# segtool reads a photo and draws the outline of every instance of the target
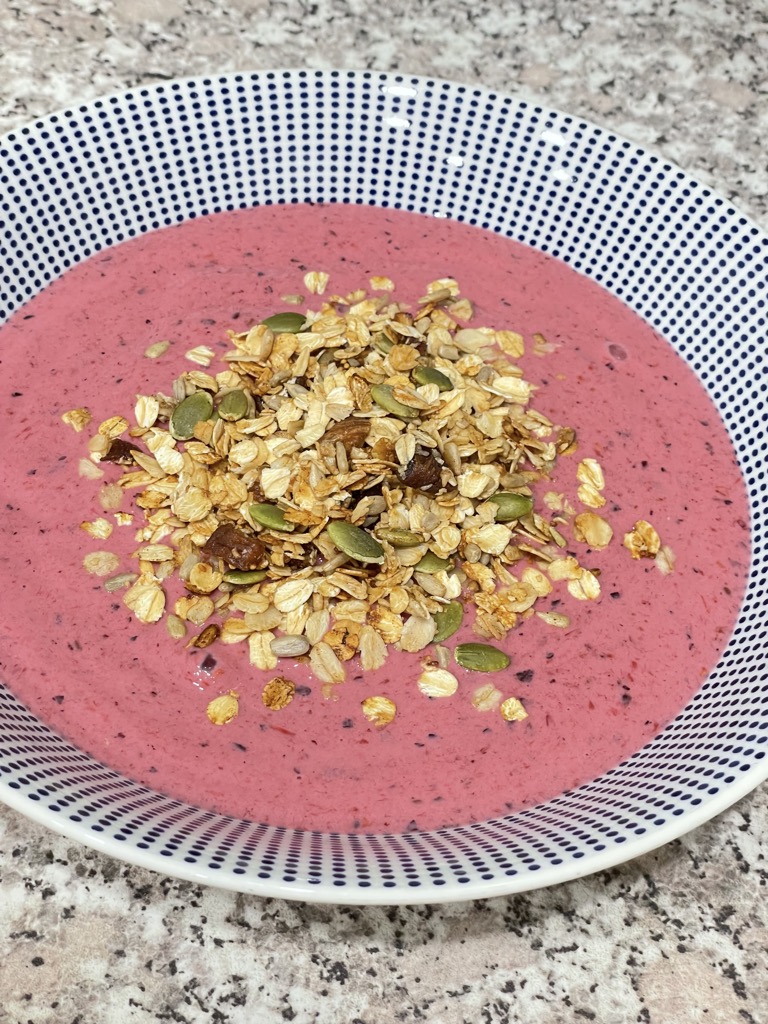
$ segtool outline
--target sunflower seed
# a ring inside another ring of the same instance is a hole
[[[272,652],[279,658],[291,658],[300,657],[309,651],[310,647],[309,641],[305,637],[296,635],[285,634],[272,640],[270,644]]]

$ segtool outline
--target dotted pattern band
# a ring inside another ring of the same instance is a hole
[[[0,140],[0,322],[71,266],[106,247],[189,218],[261,204],[323,201],[397,208],[464,221],[545,250],[600,283],[666,336],[706,385],[730,432],[747,484],[752,509],[753,561],[741,616],[724,656],[691,702],[661,734],[633,757],[595,780],[540,806],[473,826],[399,835],[351,836],[286,830],[233,819],[187,806],[125,779],[72,747],[36,719],[0,683],[0,797],[50,826],[123,858],[171,874],[265,895],[353,903],[430,902],[505,893],[564,880],[635,856],[707,819],[764,779],[768,716],[766,677],[766,475],[765,352],[768,238],[722,198],[653,154],[581,120],[475,87],[371,72],[274,71],[163,83],[60,112]]]

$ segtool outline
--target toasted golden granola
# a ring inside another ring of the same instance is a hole
[[[327,697],[346,677],[346,663],[357,658],[365,670],[380,668],[391,648],[417,653],[433,644],[442,610],[458,601],[474,609],[473,629],[479,637],[501,639],[523,619],[535,614],[555,628],[567,628],[570,619],[561,613],[534,609],[557,585],[579,602],[600,597],[598,574],[582,566],[568,548],[562,529],[597,551],[610,544],[614,532],[603,514],[576,511],[576,500],[593,510],[605,506],[605,478],[598,460],[586,456],[575,466],[574,495],[546,489],[557,460],[575,453],[579,442],[570,426],[554,423],[531,406],[535,390],[515,361],[525,353],[525,338],[515,330],[469,325],[475,311],[452,278],[432,281],[414,310],[393,299],[394,283],[383,275],[370,278],[371,290],[325,296],[330,276],[314,269],[303,277],[304,290],[321,299],[319,307],[299,314],[300,294],[283,297],[292,308],[240,332],[229,332],[230,348],[217,365],[214,350],[201,344],[183,354],[200,368],[184,370],[165,394],[137,395],[132,424],[119,415],[103,421],[88,445],[91,466],[109,461],[126,467],[120,479],[102,485],[98,497],[103,511],[119,510],[127,491],[132,495],[132,513],[116,512],[116,523],[136,522],[137,547],[123,600],[141,622],[156,622],[167,613],[170,637],[184,638],[188,622],[195,627],[192,646],[246,641],[252,665],[274,671],[284,647],[304,652]],[[639,520],[623,540],[633,558],[656,556],[661,572],[671,572],[675,558],[648,523]],[[444,665],[432,664],[418,679],[427,696],[450,695],[458,686]],[[469,698],[478,709],[495,709],[504,694],[484,685]],[[208,708],[212,722],[228,721],[238,710],[232,694]],[[101,551],[84,562],[89,572],[112,573],[118,567]],[[102,517],[81,525],[95,540],[108,538],[112,525]],[[63,414],[63,421],[81,431],[91,418],[85,407]],[[167,609],[164,584],[172,576],[187,592]],[[526,716],[517,699],[509,698],[501,712],[512,721]],[[281,705],[276,677],[264,692],[267,706]],[[531,350],[538,355],[557,349],[535,334]],[[145,350],[152,359],[169,348],[164,341]]]

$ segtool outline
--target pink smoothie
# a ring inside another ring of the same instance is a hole
[[[716,662],[736,620],[749,560],[746,495],[730,442],[714,407],[690,370],[649,326],[595,284],[542,253],[465,225],[372,207],[273,206],[204,218],[123,244],[68,272],[20,311],[1,333],[2,502],[0,675],[34,712],[91,754],[135,779],[194,804],[273,824],[333,830],[377,831],[465,823],[535,804],[598,775],[643,745],[680,711]],[[226,329],[242,329],[282,308],[280,295],[299,292],[307,269],[329,270],[334,293],[365,286],[370,275],[389,275],[398,285],[397,298],[413,303],[436,277],[455,276],[476,306],[475,323],[545,335],[557,351],[522,359],[526,376],[540,387],[533,404],[556,422],[575,427],[581,444],[577,456],[562,460],[554,488],[575,494],[577,459],[592,455],[605,469],[608,518],[617,536],[609,549],[593,553],[572,545],[583,564],[600,569],[602,596],[596,603],[574,601],[560,588],[552,596],[572,620],[568,630],[554,629],[535,617],[516,628],[505,642],[513,663],[503,675],[479,677],[456,667],[460,690],[450,699],[429,700],[416,688],[421,656],[393,653],[381,671],[365,674],[353,664],[335,702],[326,700],[305,665],[280,665],[301,690],[281,713],[265,709],[259,695],[268,675],[251,668],[244,644],[191,651],[169,639],[164,626],[144,626],[81,565],[87,552],[102,548],[127,556],[136,546],[133,528],[118,527],[108,541],[93,541],[78,524],[101,515],[97,484],[77,476],[87,437],[60,423],[62,411],[88,405],[96,423],[118,412],[130,418],[136,393],[168,392],[173,377],[191,367],[182,354],[199,343],[227,351]],[[620,539],[640,517],[651,521],[678,558],[676,572],[664,577],[651,561],[631,561]],[[469,702],[474,687],[486,681],[523,700],[530,716],[524,722],[505,723],[497,712],[479,713]],[[361,716],[360,701],[373,693],[391,696],[399,710],[391,726],[377,730]],[[213,696],[233,688],[241,694],[239,717],[223,728],[210,725],[204,710]],[[148,344],[171,339],[168,353],[154,362],[143,356]]]

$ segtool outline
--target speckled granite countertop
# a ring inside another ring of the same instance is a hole
[[[561,1022],[684,1024],[768,1023],[768,912],[765,906],[768,790],[763,788],[705,827],[659,851],[610,872],[548,890],[480,903],[421,908],[337,909],[258,900],[166,879],[92,853],[0,807],[0,1020],[12,1024],[149,1024],[156,1021],[273,1024],[284,1021],[362,1024],[423,1020],[435,1024],[557,1024]],[[541,1],[522,3],[476,0],[379,4],[369,0],[33,0],[0,4],[0,132],[62,106],[141,83],[190,74],[282,66],[361,67],[429,74],[489,85],[595,120],[676,161],[768,228],[768,178],[764,145],[768,132],[768,10],[762,0]]]

